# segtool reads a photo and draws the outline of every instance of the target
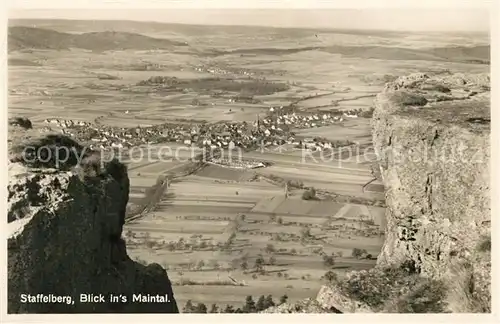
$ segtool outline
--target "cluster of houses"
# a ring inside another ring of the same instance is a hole
[[[52,118],[50,119],[46,119],[43,121],[47,124],[55,125],[55,126],[63,128],[69,128],[77,126],[90,127],[91,123],[83,121],[78,121],[63,119],[56,118]]]
[[[330,113],[326,113],[298,114],[294,112],[292,113],[281,113],[279,108],[270,108],[270,114],[261,121],[264,126],[269,129],[268,132],[275,129],[279,131],[285,128],[292,127],[297,129],[310,128],[333,125],[334,124],[343,122],[344,118],[351,117],[351,115],[337,115]]]
[[[282,109],[271,108],[267,115],[252,122],[221,122],[213,124],[204,123],[200,124],[173,124],[169,123],[146,127],[137,127],[129,128],[94,125],[88,122],[60,119],[45,119],[45,123],[59,127],[62,133],[88,143],[94,149],[115,148],[124,148],[146,144],[167,143],[177,142],[187,146],[194,146],[202,148],[214,149],[218,148],[231,150],[236,148],[249,149],[278,146],[286,144],[315,151],[320,151],[346,145],[346,143],[332,142],[324,139],[312,138],[299,138],[293,133],[292,128],[307,128],[324,126],[342,122],[346,118],[352,118],[358,116],[345,113],[341,115],[330,113],[314,113],[310,114],[282,113]]]
[[[220,75],[235,74],[243,75],[247,76],[251,76],[255,75],[255,73],[245,70],[234,70],[232,71],[216,67],[195,67],[194,70],[198,72],[203,72],[207,73]]]

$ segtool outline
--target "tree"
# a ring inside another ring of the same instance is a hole
[[[294,248],[293,247],[290,251],[290,252],[292,255],[296,255],[297,253],[296,249]]]
[[[218,313],[219,310],[217,305],[215,303],[213,304],[212,304],[209,312],[212,313]]]
[[[331,255],[325,255],[327,254],[323,255],[323,261],[326,266],[329,267],[333,266],[335,264],[335,260],[333,254]]]
[[[226,305],[225,309],[224,309],[223,313],[234,313],[234,309],[232,305]]]
[[[242,311],[245,313],[254,313],[256,310],[256,306],[254,301],[252,297],[250,295],[246,297],[245,304],[243,307]]]
[[[283,220],[280,216],[277,220],[278,224],[282,225],[283,224]]]
[[[240,265],[240,268],[244,271],[248,269],[248,262],[246,261],[242,261]]]
[[[265,249],[266,252],[269,253],[275,252],[275,248],[273,244],[269,243],[269,245],[268,243]]]
[[[182,311],[184,313],[193,313],[195,309],[193,305],[191,300],[188,300],[185,305]]]
[[[280,297],[280,304],[283,304],[287,302],[288,298],[288,297],[285,293],[284,295]]]
[[[275,304],[272,298],[272,295],[268,295],[265,300],[265,309],[267,309],[267,308],[275,306]]]
[[[125,235],[127,239],[128,238],[132,238],[133,236],[133,232],[130,230],[128,230]]]
[[[201,269],[205,266],[205,262],[203,260],[199,260],[201,261],[198,261],[197,266],[198,269]]]
[[[207,313],[207,308],[205,304],[203,303],[198,303],[198,304],[195,310],[195,313]]]
[[[258,312],[263,310],[266,309],[266,300],[264,295],[261,295],[258,300],[256,304],[256,311]]]
[[[330,283],[333,283],[337,281],[337,274],[334,272],[330,270],[331,271],[326,272],[324,276],[325,280]]]
[[[311,236],[310,229],[309,227],[302,227],[300,231],[301,237],[303,240],[307,239]]]
[[[276,262],[276,260],[272,255],[269,259],[268,263],[271,265],[274,265]]]
[[[317,199],[316,195],[316,191],[315,188],[312,187],[307,190],[303,192],[302,199],[305,200],[313,200]]]
[[[148,240],[146,241],[146,245],[149,249],[153,249],[155,247],[156,243],[156,242],[152,240]]]
[[[359,258],[368,253],[367,252],[365,249],[354,248],[352,251],[352,257]]]
[[[265,263],[263,256],[261,255],[259,255],[255,261],[255,263],[254,268],[258,271],[262,271],[263,269],[264,261]]]

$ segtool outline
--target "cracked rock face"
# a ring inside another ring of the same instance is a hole
[[[129,190],[129,183],[126,167],[120,165],[112,171],[95,176],[83,178],[73,170],[65,171],[47,168],[34,169],[19,163],[11,163],[9,167],[8,202],[8,313],[177,313],[178,309],[174,298],[170,281],[165,270],[156,264],[145,266],[134,262],[127,256],[125,244],[121,236]],[[63,303],[21,303],[21,294],[71,296],[75,301],[74,305]],[[132,294],[167,295],[170,303],[141,303],[132,301]],[[103,303],[83,303],[79,301],[80,294],[103,294],[107,300]],[[128,296],[128,302],[110,303],[109,294]]]
[[[423,74],[415,74],[388,84],[382,93],[378,95],[372,123],[374,145],[386,191],[387,217],[386,240],[378,260],[378,265],[397,264],[411,259],[422,275],[446,280],[450,291],[448,298],[449,310],[453,312],[472,312],[489,311],[471,301],[471,295],[480,300],[482,305],[488,304],[490,296],[490,252],[480,248],[481,242],[490,236],[490,110],[489,75],[462,75],[430,76]]]

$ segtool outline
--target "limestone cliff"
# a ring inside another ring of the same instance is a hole
[[[25,147],[26,143],[11,150],[11,161],[9,165],[8,202],[8,313],[178,313],[170,281],[165,270],[156,264],[146,266],[133,262],[127,255],[125,244],[121,237],[129,191],[129,180],[125,166],[116,161],[102,164],[102,168],[97,167],[95,156],[84,157],[83,168],[75,168],[73,159],[56,169],[50,162],[36,163],[26,163],[19,154],[19,148]],[[27,303],[22,301],[21,294],[69,296],[73,298],[75,304],[59,303]],[[82,148],[71,139],[55,136],[29,142],[36,146],[45,145],[53,150],[62,145],[75,148],[80,154]],[[132,294],[168,295],[170,303],[146,303],[132,302]],[[80,294],[103,294],[107,300],[103,303],[83,303],[79,301]],[[127,302],[109,302],[110,294],[127,296]]]
[[[323,286],[317,296],[314,306],[305,311],[320,312],[362,313],[379,312],[392,313],[491,312],[490,205],[490,87],[488,75],[436,75],[414,74],[389,83],[376,99],[372,125],[373,142],[382,179],[386,189],[386,238],[375,269],[349,272],[345,277]],[[282,309],[274,309],[275,312],[304,312],[303,308],[290,305]]]
[[[490,227],[490,129],[489,75],[460,75],[430,76],[423,74],[415,74],[386,85],[384,91],[378,95],[372,123],[373,141],[386,191],[387,217],[386,239],[378,260],[378,266],[395,265],[410,261],[415,270],[423,276],[444,280],[448,289],[447,310],[454,312],[484,312],[490,310],[490,257],[489,253]]]

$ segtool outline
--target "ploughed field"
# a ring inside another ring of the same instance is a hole
[[[257,33],[245,28],[217,27],[208,35],[202,29],[140,24],[131,31],[126,24],[116,29],[174,42],[143,41],[144,46],[126,44],[121,48],[97,48],[103,42],[85,43],[75,35],[87,30],[104,31],[104,26],[45,21],[37,26],[75,34],[67,48],[39,40],[16,40],[9,53],[9,115],[29,117],[36,127],[47,126],[44,119],[55,118],[89,122],[96,126],[145,127],[166,123],[185,124],[229,122],[251,122],[269,113],[270,107],[292,108],[301,113],[318,114],[371,110],[375,96],[389,80],[414,72],[483,72],[489,69],[480,50],[487,37],[386,34],[368,35],[265,28]],[[200,150],[177,143],[145,144],[143,150],[127,151],[123,159],[128,165],[131,184],[127,221],[123,233],[130,257],[146,263],[156,262],[165,267],[173,283],[177,301],[181,307],[189,300],[211,304],[241,306],[246,296],[272,295],[276,299],[285,294],[292,301],[316,295],[326,272],[331,270],[341,275],[348,270],[373,268],[383,242],[384,218],[383,185],[372,176],[372,153],[369,114],[345,118],[339,123],[318,127],[290,127],[297,137],[355,142],[355,146],[311,152],[289,144],[239,152],[238,158],[269,162],[267,167],[255,169],[233,169],[212,164],[202,164],[190,161]],[[471,49],[440,50],[457,44],[469,44]],[[352,256],[353,249],[366,250],[362,258]],[[161,149],[168,157],[157,157]],[[148,158],[145,148],[154,149]],[[116,37],[104,32],[101,37]]]

